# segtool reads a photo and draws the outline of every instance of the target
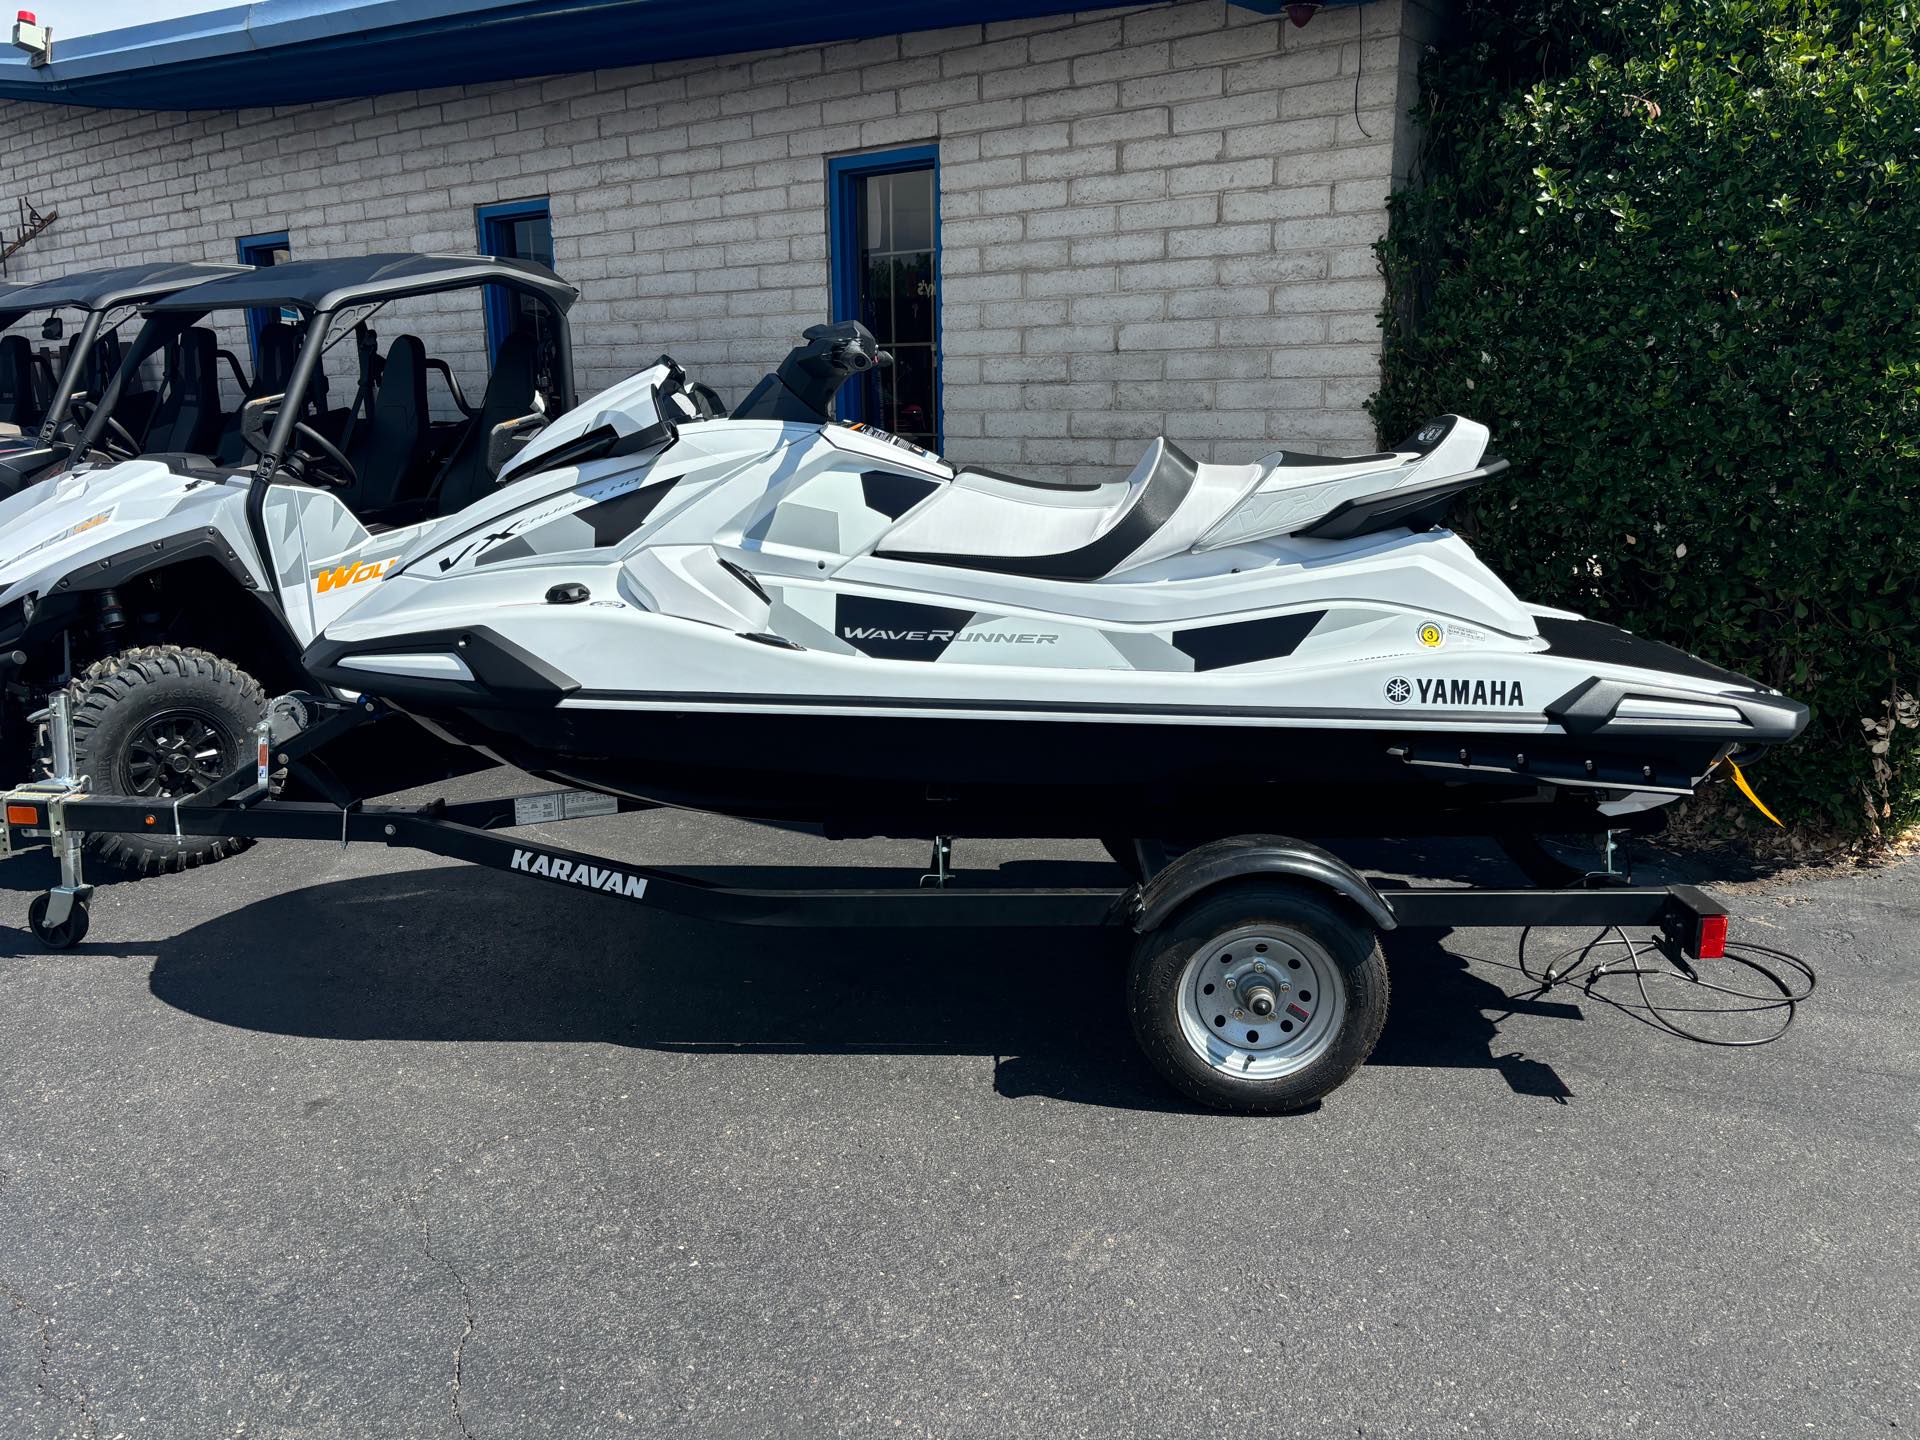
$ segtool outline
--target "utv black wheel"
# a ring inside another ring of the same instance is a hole
[[[235,768],[251,750],[254,729],[267,708],[263,690],[250,675],[209,652],[182,647],[160,646],[132,649],[94,664],[72,686],[75,772],[90,779],[94,793],[151,799],[158,808],[200,791]],[[101,834],[88,836],[88,854],[136,876],[170,873],[216,862],[250,846],[247,838],[190,836],[176,842],[169,829],[157,834]]]
[[[30,903],[28,915],[29,927],[36,938],[51,949],[67,949],[82,943],[88,931],[90,922],[89,908],[84,900],[75,900],[65,920],[56,926],[49,925],[46,920],[51,898],[43,892]]]
[[[1234,886],[1197,899],[1136,943],[1128,977],[1128,1008],[1136,1038],[1152,1063],[1177,1090],[1209,1107],[1243,1113],[1282,1113],[1307,1107],[1340,1085],[1365,1061],[1379,1038],[1388,1010],[1389,977],[1373,928],[1334,898],[1294,885],[1266,883]]]

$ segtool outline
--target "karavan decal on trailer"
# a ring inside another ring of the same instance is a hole
[[[511,869],[536,875],[562,883],[572,883],[588,889],[618,894],[635,899],[643,898],[647,882],[645,878],[607,867],[576,862],[535,852],[516,849],[511,860]]]

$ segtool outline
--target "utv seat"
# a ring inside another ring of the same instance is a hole
[[[402,334],[393,341],[381,366],[370,415],[356,429],[347,455],[356,473],[355,484],[342,495],[349,508],[362,518],[409,498],[406,483],[419,472],[427,453],[429,433],[425,350],[419,338]]]
[[[248,449],[241,435],[241,409],[247,403],[266,396],[284,393],[290,380],[298,347],[293,327],[282,321],[276,320],[263,324],[257,338],[254,374],[242,397],[241,404],[227,420],[222,429],[214,457],[224,465],[237,465],[247,460]]]
[[[0,423],[16,426],[23,432],[36,428],[44,417],[39,401],[34,372],[34,360],[30,343],[24,335],[0,336]]]
[[[176,453],[211,454],[219,439],[223,420],[218,398],[217,340],[212,330],[195,326],[182,333],[173,352],[166,391],[155,412],[142,449],[149,454]]]
[[[486,468],[488,439],[495,426],[531,413],[536,382],[536,344],[531,334],[523,330],[513,332],[503,341],[496,356],[480,410],[448,462],[437,489],[435,511],[440,516],[455,514],[493,489],[496,481]]]

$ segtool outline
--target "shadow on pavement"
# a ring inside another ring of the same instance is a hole
[[[606,1043],[675,1052],[979,1054],[996,1056],[995,1089],[1009,1098],[1037,1095],[1125,1109],[1182,1109],[1139,1054],[1128,1031],[1119,976],[1127,950],[1118,934],[1076,930],[774,929],[704,923],[500,881],[482,870],[441,868],[336,882],[259,900],[161,943],[149,985],[157,999],[210,1021],[261,1032],[333,1039]],[[1578,1019],[1577,1006],[1519,1006],[1428,935],[1404,935],[1387,940],[1395,1004],[1372,1064],[1495,1069],[1520,1093],[1568,1097],[1550,1067],[1501,1051],[1496,1019],[1517,1009]]]

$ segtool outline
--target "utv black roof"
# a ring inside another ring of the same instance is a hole
[[[252,267],[231,263],[183,262],[173,261],[75,272],[44,281],[0,291],[0,331],[28,313],[59,308],[102,310],[119,305],[152,301],[185,287],[193,287],[216,278],[252,274]]]
[[[297,260],[229,276],[175,292],[148,306],[148,313],[187,311],[203,313],[214,309],[292,306],[315,313],[335,311],[347,306],[492,284],[498,284],[539,297],[564,314],[579,292],[545,267],[526,261],[467,255],[389,253],[314,260]]]

